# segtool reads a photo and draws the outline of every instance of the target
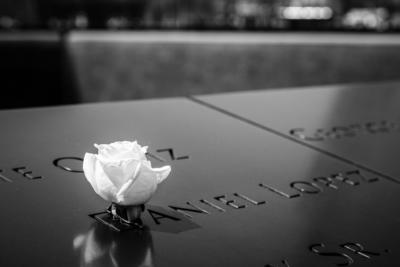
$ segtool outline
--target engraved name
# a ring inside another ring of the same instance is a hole
[[[173,221],[177,222],[182,221],[182,217],[176,216],[177,213],[191,220],[195,215],[209,215],[213,213],[221,213],[244,209],[252,206],[255,207],[267,204],[266,200],[256,198],[246,193],[241,193],[236,192],[222,194],[212,197],[187,201],[183,204],[168,205],[158,212],[156,217],[151,209],[147,211],[156,225],[162,225],[165,221],[169,223]],[[275,195],[286,200],[292,200],[309,195],[314,195],[323,193],[328,190],[336,191],[344,187],[356,188],[365,184],[370,184],[380,181],[375,177],[367,177],[364,173],[359,170],[351,170],[340,172],[325,176],[320,176],[305,180],[289,181],[286,188],[278,188],[272,185],[265,183],[259,183],[258,187],[266,193]],[[114,225],[113,227],[119,227]]]
[[[381,121],[375,121],[358,124],[354,124],[338,126],[334,126],[330,128],[320,128],[310,131],[303,128],[295,128],[290,130],[289,134],[299,139],[309,141],[323,141],[329,139],[336,139],[356,137],[361,135],[370,134],[378,134],[396,132],[400,132],[400,122],[396,122],[392,121],[383,120]]]
[[[73,173],[83,173],[82,164],[84,159],[79,157],[73,156],[67,156],[65,157],[60,157],[53,160],[53,166],[65,171]],[[146,155],[160,162],[164,162],[181,160],[185,160],[189,159],[189,155],[182,155],[178,156],[173,148],[166,148],[164,149],[157,149],[156,152],[159,153],[165,153],[169,156],[169,160],[166,159],[154,153],[148,152]],[[16,173],[25,178],[29,180],[36,180],[41,179],[44,177],[33,173],[27,166],[17,166],[11,168],[11,173]],[[14,179],[10,177],[13,176],[8,171],[6,175],[5,169],[0,169],[0,182],[12,183]]]
[[[309,252],[310,252],[317,256],[324,257],[327,263],[337,266],[349,266],[362,260],[372,260],[378,257],[384,256],[386,254],[390,253],[390,249],[384,249],[380,251],[372,250],[365,248],[365,246],[360,243],[356,242],[347,242],[336,246],[328,244],[323,243],[319,243],[311,244],[308,248]],[[263,267],[294,267],[288,259],[284,259],[279,262],[272,264],[267,264]]]

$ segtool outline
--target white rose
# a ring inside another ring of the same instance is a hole
[[[147,147],[138,145],[137,142],[122,141],[109,144],[94,145],[98,150],[98,155],[86,153],[84,158],[83,165],[84,174],[96,193],[106,200],[122,205],[138,205],[146,203],[156,191],[157,185],[167,178],[171,170],[171,166],[166,166],[159,168],[152,168],[151,163],[146,157]]]

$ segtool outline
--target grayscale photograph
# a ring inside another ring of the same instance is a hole
[[[400,181],[400,0],[0,0],[0,267],[336,267],[400,267],[400,182]]]

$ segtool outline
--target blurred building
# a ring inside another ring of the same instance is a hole
[[[12,0],[5,0],[0,2],[0,28],[4,30],[23,29],[57,29],[61,30],[76,29],[211,29],[268,30],[358,30],[381,31],[397,31],[400,27],[400,0]]]

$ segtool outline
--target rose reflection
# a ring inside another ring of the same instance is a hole
[[[125,266],[136,267],[149,267],[153,266],[153,247],[151,233],[148,229],[133,231],[115,232],[105,227],[98,222],[95,222],[86,234],[81,234],[75,237],[73,241],[74,249],[79,250],[81,254],[81,266],[88,267],[95,267],[110,266],[121,267]]]

